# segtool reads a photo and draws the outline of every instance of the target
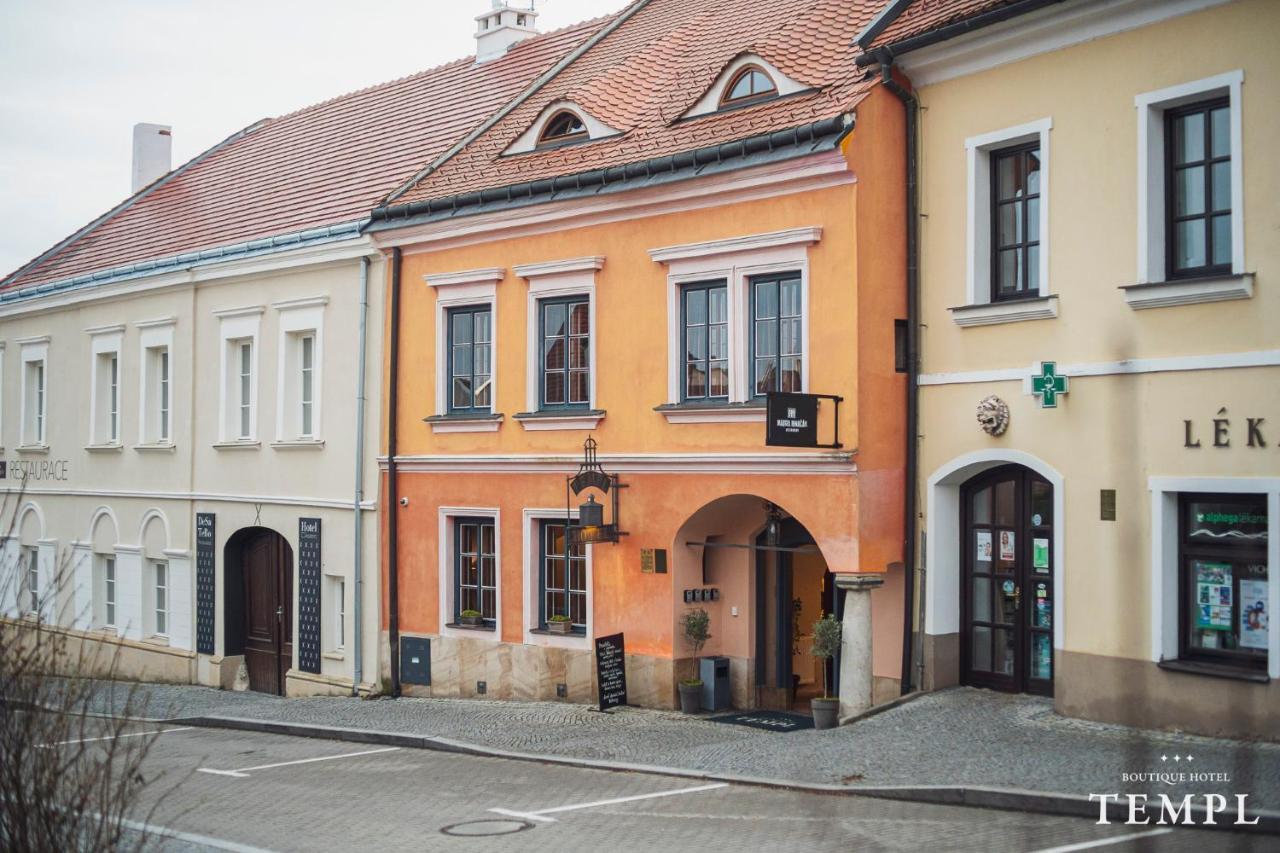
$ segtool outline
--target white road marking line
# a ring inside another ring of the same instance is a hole
[[[522,812],[492,807],[489,812],[546,823],[555,822],[554,818],[545,817],[551,814],[645,800],[706,791],[729,787],[727,783],[712,783],[712,784],[652,793],[615,798],[579,804],[562,806],[527,812]]]
[[[108,740],[149,735],[156,735],[190,730],[195,727],[175,727],[166,729],[122,734],[71,740],[45,744],[39,744],[37,748],[51,748],[59,746]]]
[[[348,758],[398,751],[400,747],[386,747],[384,748],[330,756],[325,756],[261,765],[233,770],[221,770],[209,768],[198,768],[198,772],[237,778],[247,778],[250,772],[282,767],[324,761]]]
[[[1151,830],[1072,844],[1039,850],[1034,853],[1068,853],[1108,846],[1141,838],[1158,836],[1173,833],[1172,827]]]
[[[193,833],[189,833],[165,827],[129,820],[121,820],[122,825],[134,830],[148,834],[158,834],[164,837],[187,842],[233,853],[271,853],[271,851],[261,848]]]

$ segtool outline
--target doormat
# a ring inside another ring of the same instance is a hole
[[[760,710],[709,717],[714,722],[745,726],[768,731],[788,732],[814,728],[813,718],[801,714],[770,710]]]

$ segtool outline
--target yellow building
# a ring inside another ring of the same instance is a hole
[[[1275,737],[1280,730],[1280,630],[1268,627],[1280,598],[1280,296],[1267,276],[1280,265],[1277,161],[1280,5],[1268,0],[1181,0],[1159,3],[1069,1],[1060,3],[894,4],[860,36],[863,67],[891,64],[912,81],[918,105],[919,417],[920,647],[915,676],[928,689],[959,683],[1052,694],[1058,711],[1073,716],[1214,734]]]

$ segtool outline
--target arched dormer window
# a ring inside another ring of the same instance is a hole
[[[582,119],[572,111],[562,110],[554,115],[546,123],[537,143],[539,148],[583,140],[589,137],[588,130]]]
[[[769,75],[758,66],[750,65],[740,70],[725,89],[725,93],[720,103],[720,108],[744,105],[769,99],[778,95],[778,88]]]

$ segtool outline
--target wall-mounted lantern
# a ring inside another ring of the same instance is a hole
[[[568,526],[568,544],[579,545],[618,542],[620,537],[627,534],[619,529],[619,491],[626,487],[619,482],[617,474],[607,474],[597,460],[597,444],[593,438],[588,437],[584,443],[584,457],[576,474],[566,480],[566,515],[570,516],[573,499],[579,497],[584,491],[588,492],[587,500],[578,505],[578,522]],[[597,501],[594,491],[599,493],[611,503],[611,512],[607,524],[605,517],[605,504]]]

